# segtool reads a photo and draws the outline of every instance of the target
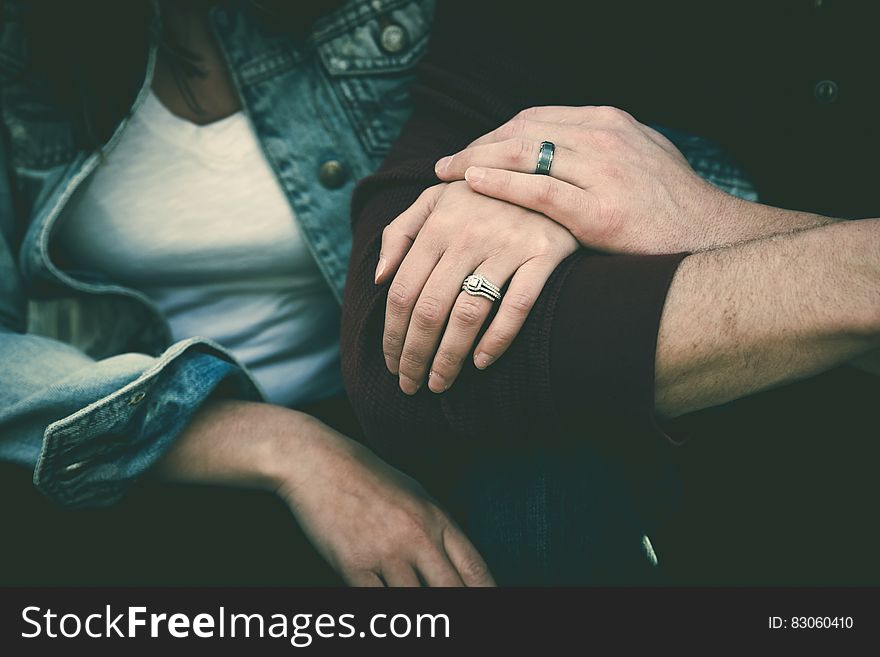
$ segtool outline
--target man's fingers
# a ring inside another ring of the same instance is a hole
[[[376,573],[369,571],[357,571],[359,572],[343,573],[343,579],[349,586],[358,587],[384,587],[383,583]]]
[[[447,251],[437,264],[424,286],[413,308],[399,359],[399,373],[401,390],[407,394],[413,394],[421,387],[428,373],[428,368],[459,292],[462,280],[473,271],[474,264],[467,254]]]
[[[471,147],[459,152],[447,160],[442,160],[437,163],[436,172],[439,178],[449,181],[462,180],[467,169],[472,166],[502,169],[530,174],[534,173],[538,160],[542,141],[526,138],[513,138],[504,141]],[[592,162],[589,157],[575,152],[566,147],[556,144],[552,165],[552,174],[554,178],[580,186],[585,186],[596,177],[590,171]]]
[[[397,269],[410,249],[423,225],[433,210],[437,200],[443,191],[443,185],[437,185],[424,191],[413,204],[396,218],[383,230],[381,247],[375,275],[375,283],[379,284],[387,280]]]
[[[526,174],[499,169],[479,167],[470,167],[465,174],[465,178],[472,189],[482,194],[502,200],[542,213],[567,228],[580,239],[584,232],[584,225],[597,220],[598,214],[598,206],[592,193],[550,176]],[[597,225],[597,230],[602,228]]]
[[[398,375],[400,359],[414,307],[426,282],[440,259],[439,254],[424,240],[417,238],[414,245],[404,259],[388,290],[383,338],[383,351],[387,367],[392,374]]]
[[[468,165],[508,169],[533,174],[538,158],[538,147],[542,141],[554,142],[556,149],[553,166],[553,175],[568,182],[582,186],[589,181],[580,170],[597,159],[614,159],[620,156],[626,136],[646,138],[678,159],[684,160],[678,148],[659,132],[639,122],[626,112],[617,108],[604,106],[570,107],[551,106],[526,109],[503,125],[472,142],[462,151],[440,159],[434,167],[438,177],[446,181],[460,180]],[[487,151],[482,147],[493,145],[501,148],[501,158],[498,149]]]
[[[480,296],[474,296],[462,291],[458,295],[439,345],[433,357],[428,383],[429,388],[432,392],[441,393],[451,387],[458,375],[491,311],[493,302]],[[500,288],[504,286],[515,270],[515,266],[498,260],[490,260],[481,264],[473,273],[484,276],[489,282]]]
[[[466,586],[471,587],[478,587],[495,586],[494,580],[484,560],[464,534],[455,525],[450,525],[443,532],[443,543],[446,553]]]
[[[411,565],[403,561],[396,561],[383,564],[381,575],[388,587],[420,587],[421,583],[416,573]]]
[[[547,130],[546,126],[551,124],[576,129],[590,127],[597,129],[624,129],[640,125],[629,113],[618,108],[607,106],[547,106],[530,108],[522,111],[504,124],[470,143],[468,147],[505,140],[512,136],[524,136],[530,125],[539,125],[541,130]],[[548,137],[539,137],[539,139],[554,141]]]
[[[507,123],[470,144],[465,150],[488,144],[498,143],[513,139],[528,139],[539,144],[543,141],[551,141],[558,146],[563,145],[574,149],[583,139],[585,135],[592,127],[564,124],[556,122],[530,121],[523,121],[515,120]],[[537,150],[534,157],[537,163]]]
[[[555,267],[552,262],[537,259],[533,259],[522,265],[515,273],[506,292],[502,298],[498,312],[487,330],[480,340],[474,351],[474,363],[480,369],[484,369],[496,361],[507,349],[518,334]]]

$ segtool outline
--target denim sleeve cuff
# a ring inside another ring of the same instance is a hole
[[[200,341],[181,346],[177,354],[166,354],[158,363],[122,389],[49,426],[45,433],[42,450],[34,475],[34,484],[49,498],[67,507],[93,507],[110,505],[118,501],[143,473],[156,463],[182,431],[200,406],[223,384],[223,394],[233,398],[258,401],[262,395],[248,374],[222,351]]]

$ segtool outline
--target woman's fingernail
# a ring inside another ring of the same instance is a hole
[[[394,375],[398,375],[398,370],[399,366],[397,361],[396,361],[390,357],[386,356],[385,359],[386,366],[390,373]]]
[[[492,362],[492,358],[487,354],[483,352],[479,352],[476,356],[474,360],[475,364],[478,369],[482,370],[488,367]]]
[[[380,257],[375,273],[374,282],[377,283],[380,277],[384,271],[386,266],[386,260],[384,257]]]
[[[435,393],[444,393],[448,388],[445,378],[441,375],[433,371],[432,370],[429,374],[428,386],[431,391]]]
[[[486,171],[484,168],[478,167],[469,167],[465,173],[465,179],[469,182],[477,182],[481,181],[485,177]]]
[[[404,393],[408,395],[412,395],[416,393],[420,387],[419,383],[405,375],[401,374],[399,378],[399,384],[401,389]]]
[[[452,160],[452,156],[446,156],[437,161],[435,168],[436,173],[443,173],[447,169],[449,165]]]

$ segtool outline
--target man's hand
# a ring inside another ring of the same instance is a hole
[[[540,107],[523,111],[512,120],[470,144],[465,150],[437,162],[436,173],[444,181],[465,179],[474,191],[543,213],[568,228],[582,245],[610,252],[653,254],[700,251],[823,225],[833,220],[811,214],[784,211],[738,199],[705,182],[690,166],[682,154],[666,137],[614,107]],[[552,141],[556,146],[550,176],[534,175],[541,141]]]
[[[473,192],[464,181],[428,188],[413,205],[385,228],[375,282],[382,283],[394,276],[388,294],[383,342],[383,349],[388,370],[399,377],[401,390],[414,395],[428,377],[429,390],[439,393],[451,387],[491,310],[491,301],[461,291],[462,281],[472,273],[480,274],[499,287],[510,283],[500,302],[498,312],[474,351],[474,364],[482,370],[500,357],[514,339],[553,270],[579,246],[568,230],[541,214]]]
[[[197,415],[157,466],[158,475],[179,481],[232,484],[275,491],[286,502],[309,539],[348,584],[359,586],[490,586],[494,584],[485,562],[461,531],[416,481],[386,464],[367,449],[305,414],[268,404],[224,401],[208,403]]]

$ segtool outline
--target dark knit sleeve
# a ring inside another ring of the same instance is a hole
[[[599,440],[618,447],[656,439],[652,418],[654,354],[659,321],[668,286],[682,256],[637,257],[600,255],[582,250],[564,261],[550,278],[518,337],[504,356],[483,372],[469,361],[452,388],[439,396],[422,387],[414,396],[404,395],[383,362],[382,339],[387,287],[372,283],[383,229],[428,187],[438,183],[433,171],[434,161],[459,149],[512,116],[519,109],[536,104],[572,102],[569,92],[573,82],[540,74],[540,62],[524,61],[506,39],[524,32],[524,21],[502,28],[461,9],[462,3],[440,1],[430,47],[413,92],[417,109],[379,171],[359,184],[353,200],[353,246],[343,311],[342,359],[347,391],[370,444],[395,463],[432,462],[479,450],[494,450],[557,440]]]

